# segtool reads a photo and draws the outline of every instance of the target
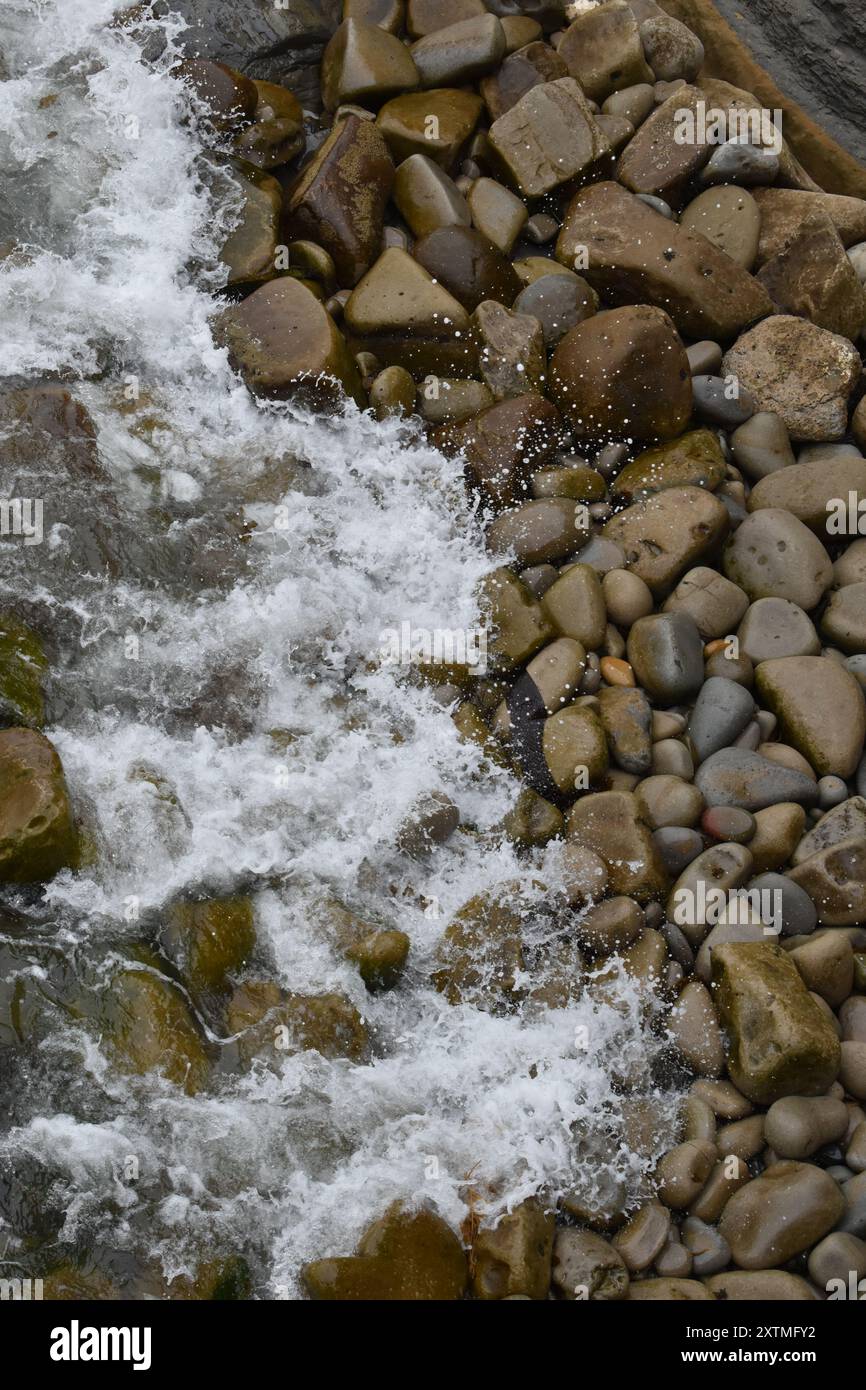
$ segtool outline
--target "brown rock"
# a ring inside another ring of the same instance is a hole
[[[653,81],[653,74],[645,59],[637,21],[631,7],[620,0],[610,1],[579,15],[563,34],[556,51],[567,65],[570,75],[577,79],[588,98],[600,102],[612,93],[634,85]]]
[[[479,345],[479,371],[497,400],[520,396],[528,392],[542,392],[546,378],[547,362],[542,328],[538,320],[528,315],[513,312],[494,300],[487,300],[478,305],[473,316],[475,335]]]
[[[505,36],[498,18],[487,12],[435,30],[412,44],[410,51],[423,87],[439,87],[450,84],[457,85],[468,83],[497,67],[505,55]]]
[[[25,728],[10,728],[0,731],[0,882],[13,883],[46,882],[62,869],[74,866],[77,851],[77,842],[62,765],[54,747],[40,732]]]
[[[473,1245],[472,1264],[472,1290],[474,1297],[483,1301],[498,1300],[517,1295],[536,1300],[546,1299],[550,1287],[552,1254],[555,1226],[553,1213],[545,1211],[539,1201],[529,1200],[501,1218],[497,1226],[481,1230]]]
[[[562,78],[533,88],[491,126],[489,134],[490,145],[505,177],[526,198],[538,198],[592,170],[609,152],[608,142],[595,120],[579,85],[571,78]]]
[[[410,51],[400,39],[375,25],[349,18],[339,26],[324,51],[321,72],[322,99],[326,110],[333,111],[342,103],[356,103],[374,109],[396,94],[420,86],[420,77]]]
[[[803,220],[797,233],[784,249],[764,264],[757,277],[767,290],[779,313],[801,316],[829,332],[855,340],[866,325],[866,294],[833,224],[825,212],[818,209]]]
[[[569,206],[556,247],[557,260],[581,273],[605,300],[618,304],[654,303],[668,312],[681,333],[691,338],[727,342],[746,326],[772,312],[772,304],[763,286],[704,237],[688,232],[660,215],[617,183],[603,182],[579,192]]]
[[[642,125],[621,155],[617,169],[617,180],[632,192],[660,197],[672,206],[678,206],[690,181],[712,155],[712,146],[698,139],[680,142],[676,137],[680,128],[682,111],[697,112],[698,106],[707,99],[697,87],[686,86],[680,88],[656,109]]]
[[[355,1256],[318,1260],[304,1266],[302,1276],[313,1300],[344,1301],[454,1301],[462,1297],[468,1281],[467,1258],[459,1239],[440,1217],[429,1211],[407,1213],[396,1204],[364,1234]]]
[[[642,904],[664,893],[668,880],[648,826],[642,818],[638,801],[631,792],[611,791],[582,796],[572,808],[567,818],[567,836],[595,852],[609,868],[611,892],[630,897]]]
[[[817,208],[826,214],[834,225],[845,247],[866,240],[866,200],[830,193],[802,191],[786,188],[756,188],[753,192],[761,213],[761,232],[758,250],[758,264],[762,265],[783,251],[798,234],[803,224]]]
[[[236,153],[258,168],[266,170],[287,164],[304,150],[303,110],[299,101],[287,88],[273,83],[255,80],[253,84],[256,100],[252,123],[237,135],[234,142]]]
[[[603,528],[605,537],[619,544],[625,552],[628,568],[641,577],[655,594],[662,595],[672,589],[681,575],[719,546],[728,530],[728,515],[723,505],[711,494],[701,488],[669,488],[638,503],[615,515]]]
[[[424,237],[416,244],[414,255],[419,264],[471,313],[486,299],[505,305],[511,305],[520,290],[520,283],[509,262],[496,247],[474,228],[452,226],[441,228]]]
[[[644,451],[618,474],[610,490],[612,495],[631,503],[671,487],[694,486],[714,491],[725,478],[726,466],[717,435],[708,429],[696,429],[670,442]]]
[[[859,355],[848,340],[816,326],[805,320],[787,315],[778,315],[767,319],[742,336],[723,359],[723,374],[738,377],[740,388],[749,391],[759,410],[775,413],[782,418],[794,440],[811,441],[830,441],[842,438],[846,431],[848,398],[860,375],[861,367]]]
[[[529,480],[535,470],[552,456],[563,436],[561,417],[555,407],[542,396],[529,393],[498,402],[450,433],[449,444],[465,455],[471,480],[498,506],[505,506],[529,495]]]
[[[416,153],[423,153],[449,172],[455,164],[460,153],[473,134],[483,108],[480,98],[472,91],[447,88],[403,95],[392,99],[380,109],[376,124],[396,160],[401,161]],[[428,120],[432,115],[437,119],[435,125]]]
[[[571,423],[578,439],[638,438],[642,440],[669,439],[681,434],[691,414],[691,382],[686,354],[669,316],[658,308],[642,305],[598,313],[569,331],[557,346],[550,363],[550,395]]]
[[[762,700],[778,717],[783,734],[805,758],[819,776],[850,777],[858,766],[866,737],[866,705],[857,679],[841,665],[827,657],[794,656],[763,661],[756,670],[756,685]]]
[[[356,366],[336,325],[312,292],[295,279],[283,278],[262,286],[242,302],[226,310],[217,322],[216,335],[228,348],[230,360],[240,370],[250,390],[257,394],[308,401],[317,406],[338,404],[346,394],[362,407],[367,405]]]
[[[461,377],[474,374],[477,367],[477,352],[472,349],[469,317],[461,304],[415,260],[396,246],[385,251],[357,285],[345,307],[344,320],[355,349],[372,351],[382,363],[405,365],[418,377],[433,371],[437,375]]]
[[[479,86],[492,122],[496,121],[516,104],[531,89],[543,83],[569,76],[568,68],[560,55],[545,42],[533,42],[506,58],[496,73],[483,79]]]
[[[819,1241],[833,1227],[844,1211],[844,1199],[837,1183],[826,1173],[814,1165],[784,1160],[774,1165],[731,1197],[721,1218],[719,1231],[729,1245],[735,1263],[747,1270],[767,1270],[784,1264]]]
[[[295,236],[315,241],[331,254],[341,285],[354,286],[377,256],[381,243],[385,209],[394,181],[394,166],[382,133],[371,123],[351,114],[329,134],[290,191],[286,201],[286,219],[290,230]]]
[[[499,515],[490,526],[487,537],[488,548],[492,551],[502,553],[513,550],[520,565],[533,565],[562,559],[578,550],[589,539],[589,532],[579,508],[567,498],[545,498],[527,502]]]

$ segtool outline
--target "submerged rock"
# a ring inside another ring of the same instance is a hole
[[[440,1217],[427,1209],[412,1213],[396,1204],[362,1236],[355,1255],[318,1260],[304,1266],[302,1278],[313,1300],[345,1301],[452,1301],[462,1298],[468,1279],[468,1262],[459,1239]]]
[[[28,728],[8,728],[0,732],[0,881],[22,883],[46,882],[63,868],[75,867],[78,843],[61,762],[55,748],[42,734]]]

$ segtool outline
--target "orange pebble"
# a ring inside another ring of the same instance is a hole
[[[704,648],[704,653],[706,659],[717,653],[725,650],[728,644],[726,640],[720,638],[707,643]]]
[[[636,683],[632,667],[627,661],[612,657],[603,657],[600,662],[600,669],[602,677],[609,685],[633,687]]]

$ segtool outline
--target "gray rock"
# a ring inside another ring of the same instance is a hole
[[[730,440],[735,462],[750,479],[757,481],[780,468],[794,464],[795,460],[787,427],[781,417],[771,412],[761,411],[734,431]]]
[[[190,27],[181,35],[180,41],[187,55],[202,57],[225,63],[250,77],[288,86],[306,109],[321,110],[319,67],[324,47],[336,28],[340,18],[326,0],[292,0],[290,7],[279,8],[269,0],[172,0],[171,9],[181,14]]]
[[[815,627],[801,607],[783,598],[769,597],[755,601],[746,612],[737,633],[741,650],[756,664],[766,660],[781,657],[819,654],[821,646]]]
[[[685,613],[651,615],[638,620],[630,630],[627,646],[628,657],[639,683],[652,697],[664,705],[689,699],[700,689],[704,678],[703,644],[695,621]]]
[[[732,183],[742,186],[770,185],[777,178],[780,166],[779,158],[774,151],[749,144],[730,141],[718,147],[699,175],[698,182],[705,187]]]
[[[712,754],[731,745],[753,717],[756,703],[747,689],[735,682],[715,675],[706,680],[700,691],[689,721],[689,732],[698,762],[702,762]]]
[[[666,826],[653,831],[653,839],[663,863],[672,877],[678,877],[682,872],[703,850],[704,844],[703,837],[695,830],[685,827]]]
[[[703,376],[716,376],[721,366],[723,353],[720,345],[710,340],[702,340],[687,347],[686,353],[693,378]]]
[[[711,375],[693,375],[692,380],[695,411],[701,419],[728,430],[733,430],[747,422],[755,414],[755,404],[748,391],[738,387],[736,396],[730,394],[733,388],[730,382],[723,377]]]
[[[749,515],[726,544],[723,557],[723,568],[726,576],[743,589],[752,600],[767,597],[778,597],[790,600],[807,612],[817,605],[833,578],[832,562],[823,545],[804,524],[788,512],[775,508],[767,508]]]
[[[750,889],[764,890],[781,893],[781,898],[773,901],[781,904],[782,924],[782,935],[789,936],[807,935],[814,931],[817,924],[817,912],[814,904],[805,890],[784,875],[772,871],[757,876],[748,885]]]
[[[751,751],[727,748],[711,755],[699,768],[695,777],[695,783],[708,805],[736,806],[753,812],[784,802],[796,802],[807,807],[816,804],[818,797],[817,783],[803,773],[783,766]]]

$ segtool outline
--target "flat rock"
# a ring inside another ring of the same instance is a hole
[[[778,946],[761,942],[731,942],[715,947],[712,959],[714,998],[723,1025],[729,1030],[731,1042],[727,1071],[737,1088],[754,1103],[767,1106],[786,1095],[822,1095],[836,1079],[841,1056],[839,1040],[825,1013],[808,992],[795,965]]]
[[[538,198],[588,172],[609,154],[609,142],[598,125],[578,83],[569,77],[535,86],[491,126],[489,133],[490,146],[505,178],[526,198]]]
[[[731,184],[725,186],[706,190],[689,203],[682,213],[679,222],[680,227],[691,233],[701,235],[710,241],[747,271],[751,271],[757,258],[761,219],[759,207],[753,196],[744,188]]]
[[[438,87],[469,83],[495,68],[505,56],[506,46],[505,36],[499,18],[487,12],[435,30],[413,43],[408,51],[416,67],[423,87]]]
[[[859,684],[853,675],[831,658],[815,656],[793,656],[762,662],[756,673],[756,685],[762,701],[775,713],[785,736],[805,757],[819,776],[835,775],[846,778],[853,774],[861,758],[866,730],[866,704]]]
[[[682,141],[677,139],[682,120],[681,112],[690,111],[695,117],[700,106],[705,103],[705,95],[696,87],[686,85],[680,88],[656,109],[641,126],[622,154],[617,167],[617,180],[634,193],[660,197],[671,206],[678,206],[689,183],[708,161],[713,147],[701,139]]]
[[[672,589],[681,575],[719,546],[728,530],[728,514],[721,502],[702,488],[669,488],[635,504],[614,516],[603,528],[603,536],[619,545],[624,551],[628,568],[644,580],[655,595],[662,595]]]
[[[866,459],[855,454],[794,464],[775,471],[757,482],[750,493],[747,505],[750,513],[768,508],[782,509],[791,513],[817,534],[823,542],[836,539],[834,503],[841,501],[847,510],[852,493],[855,507],[863,503],[866,511]]]
[[[695,784],[709,806],[735,806],[753,813],[779,803],[795,802],[808,807],[817,803],[818,795],[816,783],[802,772],[782,765],[750,750],[737,748],[725,748],[708,756],[695,773]]]
[[[750,605],[737,631],[740,649],[755,665],[774,658],[818,655],[820,644],[814,625],[802,608],[784,598],[761,598]]]
[[[860,376],[861,366],[859,355],[847,339],[818,327],[804,319],[785,314],[766,319],[739,338],[723,360],[723,374],[737,376],[741,386],[751,393],[759,410],[775,413],[785,422],[792,439],[803,441],[830,441],[843,438],[847,428],[849,396]]]
[[[378,113],[376,124],[396,160],[401,161],[416,153],[426,154],[447,171],[452,170],[461,152],[472,136],[483,109],[483,104],[476,93],[459,88],[443,88],[398,96],[383,105]],[[428,119],[435,116],[435,127]]]
[[[487,300],[478,305],[473,316],[473,325],[479,348],[479,372],[497,400],[543,390],[547,368],[543,331],[538,320],[529,315],[512,311],[495,301]]]
[[[450,226],[437,229],[417,242],[414,249],[414,257],[427,272],[471,313],[485,300],[494,300],[504,305],[511,305],[520,291],[520,282],[507,258],[474,227]]]
[[[669,313],[680,332],[689,338],[728,342],[750,324],[772,312],[772,305],[764,287],[709,240],[667,220],[617,183],[601,182],[579,192],[569,205],[556,246],[557,260],[581,273],[605,300],[614,304],[653,303]]]

